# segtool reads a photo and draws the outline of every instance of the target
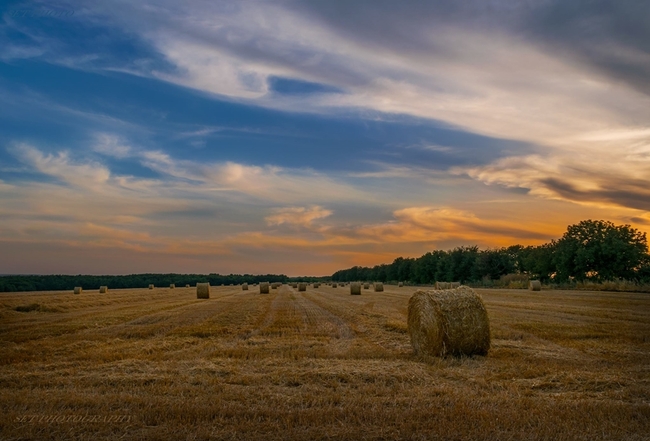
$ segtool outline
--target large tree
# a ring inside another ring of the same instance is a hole
[[[638,271],[646,261],[648,250],[646,235],[628,225],[615,225],[611,222],[599,220],[586,220],[574,225],[570,225],[564,235],[555,245],[554,259],[557,270],[557,279],[561,281],[573,278],[579,281],[590,280],[596,281],[611,280],[617,278],[635,279],[638,275]]]

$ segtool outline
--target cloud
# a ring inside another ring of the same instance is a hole
[[[285,224],[287,225],[303,227],[310,227],[315,220],[326,218],[332,214],[332,211],[323,208],[319,206],[313,206],[309,207],[287,207],[274,209],[273,214],[266,217],[265,219],[268,225],[272,226]]]
[[[93,146],[93,150],[101,154],[119,159],[123,159],[132,156],[132,147],[115,135],[106,133],[100,133],[96,135],[96,141]]]
[[[528,189],[532,195],[544,198],[569,201],[573,203],[594,205],[602,207],[622,207],[637,210],[650,211],[650,158],[649,151],[650,141],[642,144],[626,152],[618,152],[614,146],[606,145],[610,152],[601,152],[595,158],[592,153],[575,152],[571,154],[559,153],[547,156],[533,155],[503,158],[484,166],[464,168],[454,168],[453,172],[459,174],[465,173],[471,177],[487,184],[495,184],[507,187]],[[608,141],[613,139],[607,136]]]
[[[76,162],[70,158],[70,152],[66,151],[59,152],[55,155],[49,154],[45,155],[39,150],[27,144],[17,144],[12,149],[16,156],[26,163],[32,166],[38,171],[44,174],[51,176],[69,184],[79,187],[94,187],[99,186],[108,181],[110,177],[110,173],[108,169],[100,164],[92,162]]]

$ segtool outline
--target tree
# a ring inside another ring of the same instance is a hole
[[[577,281],[592,280],[598,282],[617,278],[636,279],[638,270],[642,267],[647,259],[648,247],[645,233],[641,233],[629,225],[616,226],[612,222],[599,220],[587,220],[574,225],[570,225],[564,235],[555,245],[554,260],[557,270],[557,280],[567,280],[574,277]]]

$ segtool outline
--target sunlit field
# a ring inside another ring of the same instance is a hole
[[[650,439],[650,294],[568,291],[480,290],[491,320],[492,348],[487,357],[424,359],[414,356],[406,327],[407,301],[416,288],[389,286],[381,294],[362,289],[362,296],[350,296],[349,287],[310,286],[303,293],[285,285],[265,296],[254,286],[243,292],[239,286],[212,287],[210,300],[196,300],[196,288],[112,290],[103,295],[95,291],[0,294],[0,439],[26,439],[247,439],[257,440],[367,439],[634,440]]]

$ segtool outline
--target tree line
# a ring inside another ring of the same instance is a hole
[[[417,284],[430,284],[439,281],[459,281],[465,283],[497,280],[504,276],[516,274],[547,283],[586,282],[600,282],[622,279],[643,283],[650,283],[650,260],[646,235],[628,225],[616,225],[609,221],[597,220],[586,220],[568,227],[562,238],[537,246],[512,245],[508,247],[481,250],[478,246],[461,246],[448,251],[438,250],[429,252],[418,258],[396,258],[392,263],[366,267],[357,266],[335,272],[332,276],[332,281],[399,281]]]
[[[246,283],[273,282],[286,282],[290,280],[289,276],[269,274],[265,275],[235,274],[226,275],[212,274],[203,275],[197,274],[147,274],[121,275],[117,276],[105,275],[100,276],[94,275],[9,275],[0,277],[0,292],[48,291],[71,290],[77,285],[89,290],[99,289],[100,286],[107,286],[111,289],[140,288],[146,288],[151,284],[158,287],[169,287],[171,283],[179,287],[187,285],[194,286],[199,282],[203,283],[208,282],[214,286]]]

